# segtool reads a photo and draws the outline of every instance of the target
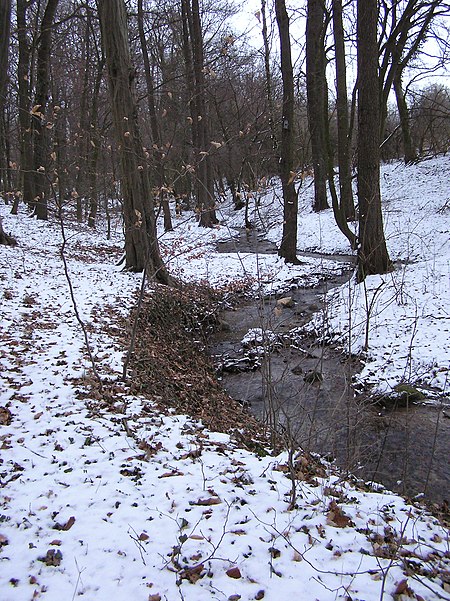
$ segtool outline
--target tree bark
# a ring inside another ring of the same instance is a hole
[[[336,100],[337,119],[338,157],[340,197],[340,210],[345,221],[351,221],[355,219],[355,212],[353,199],[350,148],[348,102],[347,87],[346,64],[343,21],[342,12],[342,0],[333,0],[332,10],[333,12],[333,28],[335,47],[336,81],[337,101]]]
[[[52,30],[54,18],[59,0],[48,0],[41,23],[37,56],[36,73],[36,88],[34,102],[36,109],[32,114],[31,124],[33,145],[33,194],[31,202],[34,206],[35,214],[38,219],[44,220],[48,219],[48,206],[47,202],[50,188],[48,168],[50,163],[48,140],[45,113],[47,107],[50,84],[50,61]]]
[[[27,0],[17,0],[16,10],[18,45],[18,70],[17,74],[18,84],[18,97],[20,140],[20,167],[22,196],[23,200],[27,203],[30,209],[33,207],[33,160],[30,115],[30,80],[31,76],[30,69],[30,47],[27,36],[27,17],[26,13],[28,5]],[[14,208],[17,212],[17,202]]]
[[[162,149],[161,150],[162,142],[160,130],[157,118],[154,85],[144,29],[143,0],[138,0],[138,27],[147,91],[147,100],[153,144],[153,154],[157,179],[157,186],[159,190],[160,201],[162,206],[164,218],[164,230],[169,231],[173,230],[169,204],[166,194],[163,189],[165,185],[164,163],[161,157]]]
[[[210,227],[218,223],[215,211],[214,189],[210,156],[210,145],[206,99],[204,64],[203,38],[201,26],[199,0],[191,0],[190,17],[188,21],[190,38],[192,49],[192,54],[194,89],[194,112],[193,123],[196,128],[196,146],[197,208],[199,215],[199,226]]]
[[[298,198],[294,183],[293,163],[294,159],[294,84],[289,27],[289,19],[286,9],[285,0],[276,0],[275,5],[277,23],[279,31],[281,59],[281,68],[283,84],[283,105],[281,135],[280,175],[282,184],[284,213],[283,224],[283,235],[279,251],[279,255],[284,258],[287,263],[299,263],[296,255],[297,247],[297,230]]]
[[[402,85],[401,76],[401,72],[399,72],[394,76],[393,84],[401,126],[402,134],[404,157],[404,163],[409,164],[415,162],[417,158],[416,151],[412,140],[410,124],[410,116],[405,96]]]
[[[132,66],[129,46],[126,7],[123,0],[98,0],[99,17],[107,69],[113,122],[119,153],[121,172],[121,188],[124,204],[125,240],[125,268],[138,272],[145,270],[148,276],[166,284],[171,282],[161,257],[156,232],[156,228],[147,163],[144,153],[140,133],[134,87],[135,70]]]
[[[274,112],[273,94],[272,77],[270,65],[270,50],[267,26],[266,4],[266,0],[261,0],[262,33],[264,49],[264,65],[266,85],[266,89],[268,108],[268,117],[273,150],[278,148],[278,143],[274,119],[275,110]]]
[[[11,17],[11,0],[0,0],[0,154],[0,175],[3,182],[3,186],[6,187],[8,164],[6,121],[4,114],[6,103],[8,75],[8,64]]]
[[[4,232],[2,224],[2,218],[0,215],[0,245],[15,246],[17,245],[17,241],[11,236],[7,234]]]
[[[329,208],[327,200],[326,186],[328,166],[326,142],[326,132],[328,116],[328,101],[326,73],[325,40],[325,18],[326,14],[324,0],[307,0],[306,48],[306,74],[308,118],[314,173],[314,202],[313,207],[316,212]]]
[[[359,237],[357,277],[359,283],[368,275],[385,273],[391,270],[392,266],[387,250],[384,234],[381,206],[380,181],[380,94],[378,68],[377,22],[378,14],[377,0],[357,0],[357,34],[358,38],[357,59],[359,88],[358,89],[358,180],[359,222]]]

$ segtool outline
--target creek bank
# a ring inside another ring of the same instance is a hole
[[[382,408],[369,393],[355,393],[352,383],[361,366],[357,358],[349,358],[333,345],[321,345],[310,335],[300,336],[298,332],[324,304],[326,292],[349,279],[352,267],[345,256],[342,275],[329,275],[313,287],[299,286],[293,281],[275,296],[260,296],[252,300],[246,299],[237,306],[221,313],[225,325],[210,344],[209,351],[214,358],[225,389],[231,397],[249,408],[251,413],[266,423],[276,426],[280,433],[290,437],[306,450],[319,453],[335,460],[338,465],[366,481],[375,481],[407,496],[422,495],[428,501],[441,505],[448,499],[450,480],[448,449],[450,422],[440,405],[432,406],[411,402],[402,407]],[[256,231],[239,232],[237,239],[217,245],[221,252],[250,251],[250,247],[274,252],[274,244],[264,242]],[[282,297],[292,299],[284,304],[279,304]]]

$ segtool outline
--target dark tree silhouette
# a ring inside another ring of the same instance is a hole
[[[366,276],[388,272],[392,266],[387,250],[384,234],[381,206],[380,179],[380,114],[377,30],[378,9],[377,0],[357,0],[357,23],[358,45],[357,53],[358,71],[358,181],[359,221],[359,235],[357,279],[360,283]]]

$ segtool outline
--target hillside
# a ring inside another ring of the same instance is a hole
[[[101,223],[96,232],[65,218],[64,231],[56,218],[41,223],[27,217],[23,209],[15,218],[2,203],[3,228],[17,239],[18,247],[0,247],[1,346],[0,351],[0,474],[2,490],[0,518],[0,598],[4,601],[39,599],[57,601],[81,598],[89,600],[205,600],[296,599],[327,601],[333,599],[371,600],[450,599],[450,542],[448,530],[428,512],[381,488],[378,492],[344,479],[333,467],[299,452],[293,456],[249,451],[234,436],[210,431],[200,422],[162,406],[161,400],[131,392],[130,383],[121,381],[122,364],[128,341],[120,327],[135,305],[142,278],[115,267],[121,255],[122,235],[119,219],[114,220],[111,240],[107,240]],[[384,211],[389,251],[397,267],[391,275],[369,278],[364,289],[353,281],[330,292],[327,319],[319,312],[309,326],[310,330],[358,354],[369,337],[359,384],[390,394],[397,384],[408,380],[444,411],[448,405],[450,266],[450,201],[448,188],[450,161],[445,157],[406,167],[397,163],[384,166],[382,176]],[[244,220],[225,203],[222,208],[223,225],[211,231],[200,230],[188,212],[177,221],[174,233],[161,234],[162,248],[171,273],[186,281],[207,282],[213,286],[243,282],[267,293],[283,289],[292,278],[312,285],[321,275],[342,272],[342,263],[331,257],[303,257],[303,264],[289,268],[274,254],[217,253],[216,241],[235,237]],[[306,181],[300,192],[299,250],[329,254],[350,252],[334,225],[331,211],[316,215],[310,212],[311,185]],[[268,240],[280,241],[280,206],[276,184],[260,191],[260,203],[251,210],[252,219]],[[98,384],[87,349],[103,385]]]

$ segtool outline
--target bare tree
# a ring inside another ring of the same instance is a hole
[[[8,71],[8,62],[11,16],[11,0],[0,0],[0,154],[0,179],[6,178],[6,172],[8,165],[6,149],[6,132],[4,129],[4,110],[6,102]]]
[[[157,117],[155,98],[155,89],[151,68],[144,27],[144,19],[143,0],[138,0],[138,27],[145,77],[147,92],[147,100],[153,144],[152,146],[156,169],[157,186],[164,216],[164,227],[165,231],[169,231],[173,229],[169,205],[166,194],[164,190],[165,185],[164,166],[162,156],[162,142],[160,129]]]
[[[120,160],[122,193],[124,202],[125,242],[125,268],[134,271],[146,271],[148,276],[166,284],[171,281],[161,257],[156,232],[155,218],[147,163],[142,144],[139,128],[134,86],[136,72],[131,63],[126,10],[123,0],[98,0],[99,16],[107,69],[114,129],[116,136]]]
[[[357,24],[358,46],[357,58],[358,70],[358,190],[359,212],[359,235],[357,279],[360,283],[369,275],[388,272],[392,267],[385,242],[381,206],[380,179],[380,115],[377,30],[378,11],[377,0],[357,0]]]
[[[205,72],[203,38],[199,0],[182,0],[183,20],[185,24],[184,37],[186,67],[187,71],[192,71],[187,76],[193,95],[190,101],[193,138],[193,144],[195,149],[196,169],[196,182],[197,210],[199,214],[199,226],[210,227],[218,223],[215,210],[214,187],[210,156],[211,147],[210,142],[206,96]]]
[[[59,0],[48,0],[43,15],[40,30],[36,69],[36,85],[31,123],[33,150],[33,177],[32,198],[24,199],[33,206],[38,219],[48,219],[49,176],[48,171],[50,160],[50,152],[48,142],[48,132],[47,125],[51,125],[45,114],[47,108],[50,85],[50,62],[52,27]]]
[[[289,19],[284,0],[276,0],[275,4],[277,24],[279,29],[281,60],[281,68],[283,83],[283,93],[281,139],[280,171],[283,193],[283,231],[282,240],[278,254],[290,263],[299,263],[296,255],[297,247],[297,229],[298,197],[295,189],[293,165],[294,155],[294,83],[289,26]]]
[[[335,49],[336,86],[337,98],[336,102],[337,118],[338,156],[339,174],[340,204],[339,208],[343,218],[346,220],[353,220],[355,216],[352,188],[351,163],[350,150],[351,142],[350,138],[348,100],[347,89],[347,73],[344,34],[342,0],[333,0],[332,6],[333,20],[333,29]]]
[[[324,0],[307,0],[306,48],[306,70],[308,117],[314,173],[314,202],[313,207],[315,211],[320,211],[328,208],[326,188],[328,165],[326,134],[328,114],[328,89],[326,75],[325,35],[326,31],[326,9]]]

